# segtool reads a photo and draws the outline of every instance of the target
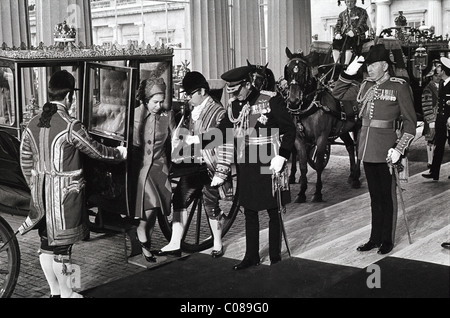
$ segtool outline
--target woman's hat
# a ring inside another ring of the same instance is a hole
[[[200,72],[199,72],[194,71],[186,73],[186,74],[182,81],[182,87],[184,92],[189,95],[196,90],[202,88],[206,89],[208,92],[210,89],[210,87],[206,79]]]
[[[380,43],[382,44],[378,44],[371,46],[367,55],[364,62],[367,65],[369,65],[376,62],[384,61],[388,63],[390,65],[395,65],[396,63],[391,60],[390,55],[390,51],[385,48],[384,44]]]
[[[146,79],[142,80],[138,89],[136,96],[137,99],[142,102],[147,103],[151,98],[152,97],[157,94],[166,94],[166,91],[167,87],[165,83],[163,78],[156,78],[152,79]]]

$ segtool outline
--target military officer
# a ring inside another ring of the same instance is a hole
[[[285,106],[284,98],[274,92],[258,91],[252,84],[252,69],[244,66],[228,71],[222,75],[222,79],[227,82],[227,92],[232,96],[228,109],[228,114],[221,124],[222,129],[231,127],[237,140],[237,158],[239,166],[239,200],[244,209],[246,237],[246,250],[244,259],[233,267],[234,270],[240,270],[259,264],[260,260],[259,249],[259,211],[267,210],[269,215],[269,257],[272,265],[281,261],[281,230],[276,198],[273,194],[272,177],[273,171],[280,172],[289,158],[294,145],[296,130],[291,116]],[[290,192],[284,191],[282,200],[284,204],[290,203]],[[272,150],[268,156],[268,147]]]
[[[372,221],[370,238],[368,242],[358,247],[357,250],[363,252],[378,248],[378,254],[387,254],[393,249],[397,216],[396,183],[390,168],[392,164],[398,163],[407,150],[415,137],[417,120],[413,100],[412,90],[405,80],[391,76],[393,63],[390,59],[389,52],[382,43],[371,47],[366,58],[358,57],[340,76],[333,91],[334,97],[341,100],[357,100],[360,104],[360,111],[359,115],[362,119],[362,128],[359,140],[359,152],[358,156],[363,162],[371,200]],[[368,77],[360,85],[355,79],[363,62],[367,65]],[[400,117],[402,121],[402,125],[398,124]],[[398,129],[399,125],[403,129]]]
[[[450,115],[450,59],[445,57],[441,57],[442,80],[439,89],[439,96],[438,107],[435,124],[435,149],[432,163],[429,174],[423,174],[423,178],[433,179],[434,181],[438,181],[445,148],[445,143],[448,137],[447,138],[448,123]]]

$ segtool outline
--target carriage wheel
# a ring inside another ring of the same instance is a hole
[[[188,219],[181,245],[181,249],[185,252],[190,253],[198,252],[209,248],[213,246],[213,238],[208,218],[204,210],[202,192],[196,197],[195,197],[187,210],[188,212]],[[231,227],[236,217],[239,210],[238,195],[237,168],[233,167],[231,176],[233,184],[233,196],[228,200],[220,200],[219,204],[222,211],[225,215],[225,220],[222,233],[222,237],[225,236]],[[160,213],[158,216],[159,225],[164,235],[168,241],[170,241],[172,230],[172,214],[169,216],[165,216]],[[172,183],[175,187],[178,179],[172,179]]]
[[[13,294],[18,278],[20,270],[20,253],[19,244],[10,225],[0,216],[0,248],[10,240],[8,244],[0,252],[0,298],[9,298]]]
[[[308,163],[311,167],[312,169],[317,170],[316,167],[317,157],[316,152],[317,154],[317,145],[313,145],[308,148]],[[329,144],[327,144],[326,149],[324,156],[324,168],[326,167],[329,161],[330,157],[331,149],[331,145]]]

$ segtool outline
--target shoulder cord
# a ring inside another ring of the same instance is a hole
[[[249,122],[250,106],[247,102],[246,106],[245,104],[239,114],[238,118],[234,118],[233,113],[231,101],[230,101],[228,109],[228,115],[230,122],[234,124],[235,132],[235,137],[241,137],[248,131],[249,127]]]
[[[359,118],[363,118],[362,117],[368,106],[369,102],[371,102],[374,98],[376,89],[378,88],[378,85],[374,85],[370,88],[367,91],[363,97],[361,97],[367,82],[364,82],[357,96],[357,102],[362,105],[361,109],[359,113]]]

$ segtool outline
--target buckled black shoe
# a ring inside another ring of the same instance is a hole
[[[181,249],[176,249],[178,250],[161,251],[163,250],[154,251],[154,253],[158,256],[170,256],[181,257],[182,254]]]
[[[377,244],[369,240],[368,242],[364,244],[357,247],[357,251],[363,252],[368,251],[369,251],[375,248],[379,248],[380,246],[380,244]]]
[[[377,253],[381,255],[383,255],[387,254],[392,251],[392,250],[394,246],[392,243],[382,243]]]
[[[423,177],[427,179],[434,179],[432,180],[437,181],[439,180],[439,176],[435,176],[434,174],[430,173],[426,174],[422,174],[422,178]]]
[[[259,260],[257,261],[256,262],[248,259],[244,259],[243,261],[233,266],[233,270],[237,270],[235,271],[241,270],[254,266],[258,266],[260,265],[260,261]]]
[[[442,247],[448,249],[450,249],[450,242],[445,242],[441,244]]]
[[[223,247],[219,250],[214,250],[211,252],[211,256],[214,258],[219,258],[223,256],[224,254],[224,249]]]

